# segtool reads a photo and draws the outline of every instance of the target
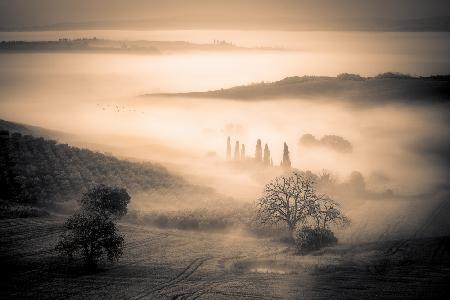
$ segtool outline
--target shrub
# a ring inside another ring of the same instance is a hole
[[[226,231],[238,226],[244,226],[242,218],[235,210],[227,212],[220,212],[203,209],[199,209],[195,210],[174,211],[146,212],[142,213],[138,216],[133,217],[129,216],[125,219],[130,222],[139,223],[148,226],[155,226],[159,228],[167,228],[185,230],[217,231]]]
[[[337,243],[337,239],[332,231],[328,229],[318,228],[312,228],[307,226],[303,226],[297,233],[296,238],[296,242],[295,240],[297,252],[301,254],[312,251],[317,250],[323,247],[329,246]]]

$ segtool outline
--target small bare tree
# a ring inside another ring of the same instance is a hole
[[[263,196],[259,199],[257,204],[258,208],[258,218],[261,223],[265,224],[272,223],[270,224],[286,223],[290,234],[293,235],[293,232],[298,224],[305,222],[307,217],[315,207],[315,204],[318,198],[315,190],[313,177],[304,172],[294,171],[284,176],[277,177],[266,185],[264,191]]]
[[[324,230],[329,230],[332,225],[340,226],[344,227],[350,224],[350,220],[344,215],[341,209],[340,204],[335,201],[326,195],[322,194],[317,196],[317,199],[311,207],[310,211],[310,215],[314,221],[316,228]]]

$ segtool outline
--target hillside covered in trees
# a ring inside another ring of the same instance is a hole
[[[12,133],[2,129],[0,143],[0,168],[1,172],[0,183],[0,199],[22,203],[39,204],[48,204],[77,198],[90,186],[99,183],[124,187],[132,193],[135,192],[162,189],[184,188],[195,189],[179,177],[171,174],[162,166],[149,163],[136,163],[118,159],[114,157],[91,151],[70,146],[66,144],[59,144],[55,141],[21,134],[16,132]]]

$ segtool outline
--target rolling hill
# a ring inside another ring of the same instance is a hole
[[[206,98],[219,98],[243,100],[260,100],[282,98],[320,99],[329,100],[334,99],[356,101],[363,104],[400,101],[415,102],[448,102],[450,98],[450,75],[423,77],[416,77],[395,73],[385,73],[374,77],[363,77],[353,74],[342,74],[335,77],[316,76],[288,77],[276,82],[265,83],[265,82],[205,92],[198,92],[163,94],[149,94],[144,96]]]
[[[189,184],[183,178],[170,172],[160,165],[148,162],[132,162],[101,153],[64,144],[48,139],[52,132],[41,129],[34,131],[35,127],[4,121],[0,121],[0,168],[1,172],[0,181],[0,199],[25,204],[49,205],[77,199],[92,185],[100,183],[119,186],[126,188],[132,196],[141,193],[146,194],[145,201],[168,202],[172,205],[183,204],[188,205],[193,198],[198,202],[228,201],[229,199],[217,193],[211,188]]]

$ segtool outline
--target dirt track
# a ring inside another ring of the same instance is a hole
[[[116,264],[103,266],[96,274],[88,274],[76,267],[67,266],[52,250],[59,234],[63,218],[31,219],[0,220],[0,258],[3,268],[10,274],[2,281],[1,298],[58,298],[177,299],[331,299],[349,299],[372,298],[390,299],[407,298],[441,298],[444,292],[445,284],[450,281],[449,243],[447,238],[441,241],[424,241],[422,246],[415,244],[403,245],[402,256],[381,257],[382,250],[390,248],[389,244],[366,245],[362,247],[341,247],[316,256],[296,257],[282,245],[265,240],[239,236],[147,228],[124,224],[119,227],[126,236],[126,247],[123,258]],[[419,262],[407,259],[420,255],[427,257]],[[413,249],[422,249],[410,255],[404,252]],[[432,255],[423,249],[432,250]]]

